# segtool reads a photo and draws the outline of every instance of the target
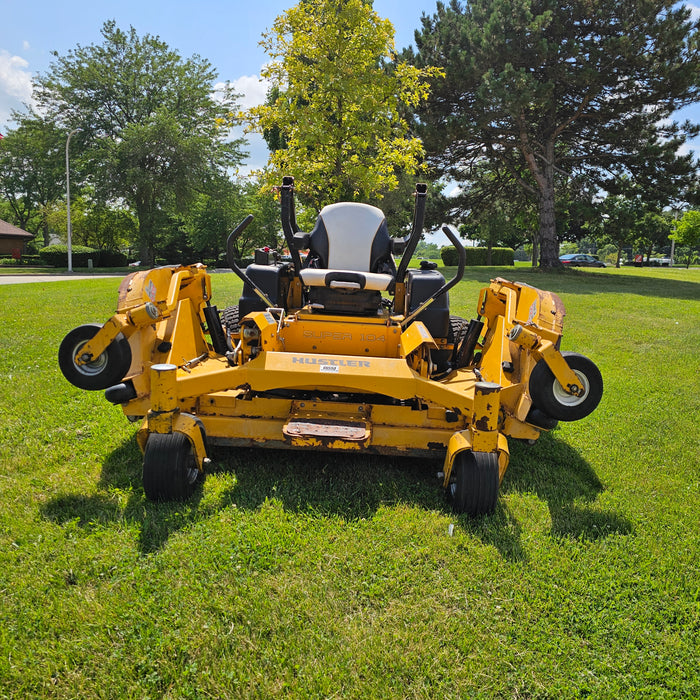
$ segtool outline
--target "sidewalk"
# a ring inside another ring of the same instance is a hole
[[[4,275],[0,273],[0,285],[43,282],[48,282],[69,281],[82,279],[112,277],[125,277],[127,273],[86,273],[82,274],[76,273],[54,273],[32,274],[6,274]]]

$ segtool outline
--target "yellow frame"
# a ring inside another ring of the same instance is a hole
[[[434,339],[422,322],[415,321],[402,330],[403,316],[392,316],[387,310],[374,317],[354,317],[319,314],[308,308],[295,309],[286,314],[270,310],[251,313],[241,320],[241,330],[229,337],[232,350],[225,357],[215,352],[205,328],[204,308],[211,300],[211,280],[203,265],[141,271],[126,277],[120,288],[117,312],[80,351],[76,364],[98,357],[120,332],[129,339],[133,360],[125,381],[132,382],[136,396],[122,407],[128,417],[142,420],[137,440],[143,451],[151,433],[183,432],[189,440],[201,471],[207,459],[207,444],[357,451],[424,457],[443,457],[444,486],[449,484],[455,456],[465,450],[498,453],[501,480],[509,463],[508,436],[535,441],[543,429],[526,422],[532,403],[528,391],[528,376],[537,362],[544,359],[559,382],[574,394],[584,389],[558,350],[565,310],[557,295],[498,278],[481,291],[476,310],[485,325],[477,350],[478,364],[450,371],[449,375],[435,379],[430,350],[451,348],[444,339]],[[300,296],[298,285],[292,285],[294,299]],[[305,393],[315,397],[306,401],[300,398]]]

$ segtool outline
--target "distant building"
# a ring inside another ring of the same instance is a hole
[[[11,255],[18,257],[24,253],[26,244],[35,237],[34,235],[25,231],[0,219],[0,255]]]

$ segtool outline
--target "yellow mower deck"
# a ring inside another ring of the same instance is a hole
[[[442,460],[443,484],[450,491],[457,510],[478,514],[491,511],[509,461],[508,438],[534,440],[558,418],[573,419],[594,409],[603,386],[589,366],[572,365],[559,350],[564,309],[557,295],[498,278],[482,290],[475,310],[483,326],[464,366],[455,361],[459,337],[434,338],[420,319],[384,306],[371,315],[327,314],[308,304],[295,309],[288,301],[302,298],[303,289],[294,275],[287,291],[287,308],[271,307],[244,315],[238,327],[225,329],[225,349],[215,339],[211,310],[211,281],[203,265],[161,268],[130,274],[120,286],[117,313],[100,328],[82,326],[67,335],[58,356],[66,378],[84,388],[106,388],[97,382],[104,364],[122,362],[106,395],[131,419],[142,421],[137,440],[145,455],[144,485],[149,498],[185,497],[207,465],[211,445],[365,452]],[[536,369],[557,391],[545,390],[541,403],[558,397],[566,415],[556,416],[557,401],[545,410],[533,401],[531,377]],[[452,357],[446,367],[436,367],[436,357]],[[399,281],[395,295],[407,294]]]

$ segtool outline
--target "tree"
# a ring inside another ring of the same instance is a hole
[[[47,114],[65,129],[80,127],[84,141],[83,160],[93,179],[97,196],[105,200],[124,199],[137,214],[142,259],[152,260],[159,232],[171,225],[173,213],[181,211],[208,178],[238,164],[242,157],[240,141],[227,141],[236,99],[228,84],[214,92],[215,73],[209,62],[197,56],[185,60],[156,36],[139,37],[134,29],[124,33],[111,20],[102,27],[103,43],[86,47],[79,46],[64,56],[53,53],[56,58],[45,75],[38,77],[34,95]]]
[[[64,149],[67,135],[57,128],[52,121],[32,113],[26,115],[14,114],[19,126],[8,132],[0,142],[0,194],[7,202],[11,210],[14,223],[21,228],[35,234],[43,233],[44,245],[49,245],[49,228],[45,213],[48,205],[57,200],[65,197],[65,162]]]
[[[636,198],[619,195],[609,195],[603,203],[603,229],[606,237],[617,246],[616,267],[620,267],[623,247],[633,243],[636,231],[635,226],[637,221],[641,215],[642,207],[640,203]]]
[[[677,243],[688,248],[687,263],[688,268],[693,258],[693,253],[692,249],[700,245],[700,211],[686,211],[680,220],[674,222],[673,232],[669,237]]]
[[[575,174],[587,173],[611,193],[621,174],[629,173],[639,180],[652,182],[668,195],[692,175],[696,166],[691,156],[678,156],[678,147],[699,129],[687,123],[682,126],[668,119],[676,109],[697,101],[700,87],[697,23],[689,21],[690,11],[670,0],[652,2],[523,0],[454,0],[447,6],[439,2],[435,16],[423,16],[421,30],[416,33],[417,52],[412,59],[417,66],[435,66],[444,69],[444,78],[434,79],[429,100],[417,112],[430,163],[445,177],[461,183],[475,177],[484,160],[499,164],[538,204],[542,267],[558,266],[555,205],[557,188]]]
[[[436,243],[428,243],[424,241],[420,241],[416,247],[415,256],[428,259],[440,259],[440,246]]]
[[[191,246],[203,257],[207,255],[215,259],[225,252],[227,239],[232,230],[250,213],[255,218],[233,245],[235,258],[240,259],[251,253],[255,247],[268,246],[274,249],[278,248],[281,238],[279,234],[281,228],[279,206],[273,194],[262,192],[259,184],[254,180],[246,180],[241,183],[234,183],[226,178],[222,178],[216,182],[209,185],[206,193],[201,194],[193,205],[188,226],[188,236]]]
[[[636,235],[635,244],[646,253],[646,262],[649,263],[652,254],[655,248],[658,250],[668,245],[669,237],[672,231],[672,222],[669,216],[658,212],[650,211],[646,211],[636,223]]]
[[[427,78],[437,73],[436,69],[420,70],[403,62],[393,63],[393,27],[389,21],[378,17],[367,0],[303,0],[277,18],[261,43],[272,60],[261,73],[274,84],[267,103],[249,110],[246,116],[253,130],[263,133],[278,146],[271,154],[269,168],[265,176],[269,184],[279,184],[283,175],[295,175],[300,198],[317,211],[328,202],[354,199],[371,200],[396,187],[399,173],[415,174],[423,152],[420,140],[410,134],[405,114],[427,96]]]
[[[119,206],[107,206],[90,196],[89,187],[82,194],[75,196],[71,195],[71,224],[72,240],[74,244],[100,249],[119,250],[129,248],[137,237],[137,222],[129,210]],[[64,201],[58,200],[46,207],[45,219],[49,228],[54,231],[59,231],[63,240],[67,240],[67,209]]]

